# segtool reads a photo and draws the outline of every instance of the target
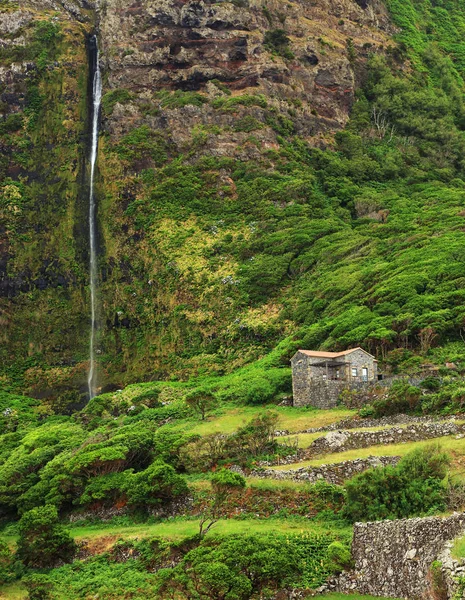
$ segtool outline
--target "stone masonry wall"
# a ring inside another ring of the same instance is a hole
[[[300,406],[310,405],[323,409],[333,408],[337,405],[341,392],[345,389],[361,392],[371,388],[377,381],[377,363],[368,355],[361,350],[352,352],[349,359],[351,366],[356,367],[360,377],[364,366],[368,369],[368,376],[369,382],[326,380],[321,377],[325,369],[314,368],[311,364],[324,363],[326,359],[310,358],[302,353],[297,353],[291,361],[292,367],[293,391],[293,406]],[[345,376],[341,370],[341,377]]]
[[[457,435],[463,438],[465,431],[465,425],[449,421],[445,422],[418,423],[401,427],[393,427],[384,430],[366,431],[331,431],[327,434],[314,440],[306,452],[306,458],[317,455],[344,451],[352,449],[369,447],[373,445],[389,444],[432,439],[450,435]]]
[[[326,464],[315,467],[303,467],[296,469],[278,471],[271,469],[265,469],[255,470],[250,473],[250,476],[259,478],[283,480],[305,481],[312,483],[323,480],[332,484],[341,484],[355,475],[371,468],[389,465],[396,465],[400,459],[400,456],[386,456],[378,457],[370,456],[363,459],[357,459],[330,464]]]
[[[412,600],[428,597],[428,573],[432,562],[438,559],[449,541],[465,532],[465,513],[456,513],[449,517],[431,517],[355,524],[352,548],[352,554],[355,564],[354,580],[359,593],[381,596],[405,598]]]

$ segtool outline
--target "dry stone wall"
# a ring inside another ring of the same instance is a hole
[[[313,441],[307,451],[306,456],[309,457],[317,455],[345,451],[345,450],[369,447],[373,445],[400,443],[414,441],[418,441],[436,438],[451,435],[464,435],[465,429],[465,425],[452,422],[437,423],[433,422],[429,423],[419,423],[405,427],[393,427],[384,430],[366,431],[349,431],[345,430],[331,431],[325,436],[320,437]]]
[[[359,593],[390,597],[405,598],[412,600],[428,597],[429,581],[429,572],[432,562],[439,559],[449,541],[465,532],[465,513],[456,513],[449,517],[433,517],[364,523],[355,523],[352,550],[352,555],[355,562],[355,577],[356,587]],[[352,583],[346,587],[350,589],[353,585],[354,578],[351,578]]]
[[[254,477],[282,480],[307,481],[313,483],[323,480],[332,484],[341,484],[355,475],[371,468],[389,465],[396,465],[400,459],[400,456],[389,456],[377,457],[371,456],[364,459],[358,459],[330,464],[321,465],[317,467],[303,467],[296,469],[279,471],[271,469],[264,469],[252,471],[250,475]]]
[[[379,418],[367,418],[349,417],[338,422],[327,425],[321,427],[311,428],[295,432],[291,432],[287,430],[280,430],[274,432],[275,437],[279,437],[307,433],[315,433],[329,431],[349,429],[379,427],[388,427],[396,425],[409,425],[419,423],[438,423],[447,421],[452,422],[458,418],[454,415],[445,417],[421,416],[398,414],[397,415],[387,416]]]

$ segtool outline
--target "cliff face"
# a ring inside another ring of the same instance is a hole
[[[260,355],[292,328],[292,321],[283,317],[281,302],[245,291],[239,283],[261,275],[248,273],[254,253],[248,243],[258,227],[279,218],[279,208],[296,201],[314,182],[305,174],[299,184],[286,185],[285,176],[290,160],[282,151],[290,137],[321,147],[332,143],[334,133],[345,125],[367,54],[387,46],[393,29],[379,0],[291,2],[189,2],[161,0],[126,2],[109,0],[96,12],[104,83],[98,184],[100,268],[100,374],[102,385],[139,379],[227,371]],[[0,76],[1,80],[2,210],[0,280],[4,385],[38,394],[65,394],[84,384],[89,323],[86,176],[88,84],[85,36],[92,30],[95,13],[91,4],[39,2],[2,4]],[[254,183],[247,187],[241,172],[254,173]],[[280,181],[275,190],[267,184]]]
[[[240,0],[235,2],[167,1],[126,3],[117,1],[108,2],[102,12],[100,23],[102,48],[109,89],[126,88],[150,100],[153,93],[162,90],[199,91],[213,97],[223,94],[211,81],[219,82],[236,95],[240,93],[263,94],[274,108],[285,116],[291,106],[300,108],[292,118],[297,133],[315,144],[346,123],[355,90],[354,64],[351,60],[349,45],[359,53],[359,58],[389,41],[388,34],[393,31],[381,2],[330,1],[298,2],[287,3]],[[183,144],[190,129],[197,124],[216,124],[219,116],[211,106],[203,106],[201,111],[164,111],[153,125],[168,132],[178,147]],[[122,120],[120,111],[108,124],[108,131],[116,134],[128,129],[139,115],[131,110],[131,120]],[[243,135],[219,142],[208,150],[217,154],[231,154],[231,145],[237,144]],[[277,137],[270,131],[262,133],[265,143],[274,143]],[[285,31],[288,41],[281,42],[278,30]]]

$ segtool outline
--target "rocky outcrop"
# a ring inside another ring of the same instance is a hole
[[[108,129],[114,136],[120,134],[127,128],[143,121],[150,122],[151,127],[168,132],[179,147],[194,125],[216,123],[220,127],[231,127],[237,119],[237,112],[250,114],[265,126],[265,110],[254,109],[252,113],[236,106],[235,115],[223,114],[209,105],[160,110],[160,115],[148,119],[141,114],[140,104],[157,103],[153,94],[162,89],[201,92],[211,99],[231,92],[235,94],[264,94],[270,107],[289,118],[299,135],[315,141],[343,125],[347,120],[356,85],[356,68],[347,53],[347,39],[351,39],[361,60],[369,48],[382,47],[392,30],[383,4],[375,0],[362,7],[353,0],[325,2],[321,0],[283,4],[275,0],[264,5],[253,0],[230,2],[195,0],[174,2],[137,0],[128,6],[117,0],[110,0],[102,10],[100,25],[103,61],[110,89],[127,89],[137,94],[137,99],[131,106],[119,107],[107,124]],[[225,136],[217,136],[216,143],[208,151],[227,156],[247,135],[230,132]],[[267,42],[267,33],[283,29],[289,41],[285,52]],[[270,148],[276,141],[276,135],[268,125],[257,134]]]

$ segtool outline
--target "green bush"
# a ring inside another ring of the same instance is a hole
[[[34,574],[26,577],[22,580],[28,592],[28,600],[51,600],[55,597],[53,594],[53,584],[47,575],[40,574]]]
[[[420,410],[421,390],[407,382],[396,381],[389,389],[386,398],[374,400],[371,405],[374,411],[374,417],[378,418],[402,413],[412,413]]]
[[[103,110],[107,116],[111,115],[116,104],[119,103],[123,104],[127,103],[132,99],[133,95],[129,90],[125,89],[116,89],[110,91],[103,95],[101,102]]]
[[[188,493],[188,488],[185,479],[176,473],[173,467],[160,461],[156,461],[142,472],[130,474],[127,479],[123,489],[125,491],[127,498],[129,504],[135,507],[142,508],[155,505],[160,505],[180,497]]]
[[[77,548],[74,541],[63,527],[59,525],[57,509],[53,506],[48,505],[43,507],[33,509],[23,515],[18,524],[19,537],[17,548],[17,556],[27,567],[40,568],[51,567],[59,561],[69,562],[73,557]]]
[[[13,556],[7,544],[1,541],[0,542],[0,586],[6,583],[13,581],[16,577],[15,569],[14,560]]]
[[[446,508],[447,490],[442,480],[446,476],[449,459],[447,454],[441,452],[437,446],[432,445],[425,448],[415,450],[408,454],[394,467],[390,466],[371,469],[354,477],[345,484],[346,497],[345,516],[352,521],[364,521],[413,517],[440,511]]]
[[[261,594],[271,595],[284,588],[307,588],[314,589],[323,583],[331,572],[331,567],[327,558],[328,548],[332,541],[330,536],[301,535],[287,536],[277,534],[262,536],[229,536],[225,538],[205,538],[202,544],[186,553],[177,567],[158,571],[157,592],[159,598],[167,598],[176,591],[184,595],[193,594],[195,589],[200,591],[205,598],[216,598],[221,597],[247,600]],[[227,594],[228,586],[231,592]]]
[[[268,50],[289,59],[295,58],[289,47],[290,40],[283,29],[274,29],[266,32],[264,38],[264,45]]]
[[[349,548],[337,540],[329,545],[327,553],[327,558],[329,562],[330,567],[334,573],[341,573],[342,571],[350,569],[353,565],[351,554]]]

